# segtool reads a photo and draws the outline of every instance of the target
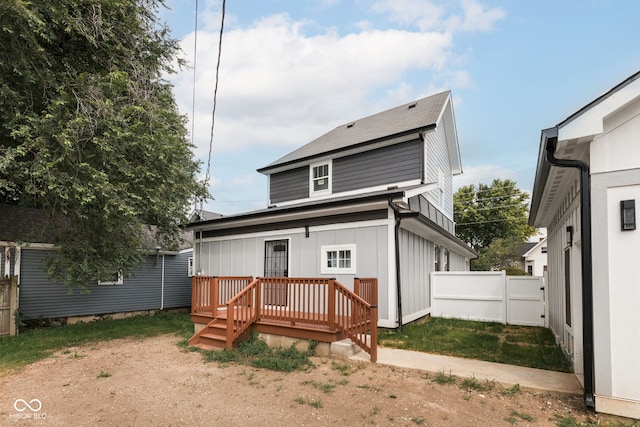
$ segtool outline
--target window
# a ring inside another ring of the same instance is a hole
[[[188,277],[190,277],[194,276],[194,261],[193,257],[188,257]]]
[[[330,246],[321,246],[321,253],[322,257],[321,262],[321,274],[356,274],[356,245],[332,245]]]
[[[564,282],[565,290],[565,322],[568,326],[572,326],[571,299],[571,254],[569,248],[566,248],[564,254],[564,274],[565,284]]]
[[[98,281],[98,285],[119,285],[123,284],[123,277],[121,272],[118,272],[118,273],[114,275],[112,279],[107,281]]]
[[[450,251],[447,249],[445,249],[444,252],[444,271],[450,271]]]
[[[434,251],[434,271],[441,271],[441,247],[436,245],[435,244]]]
[[[533,276],[533,267],[532,265],[528,265],[527,268],[527,273],[529,276]]]
[[[314,196],[331,193],[331,173],[332,165],[330,161],[322,163],[311,165],[310,184],[310,195]]]

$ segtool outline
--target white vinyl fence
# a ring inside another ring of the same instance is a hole
[[[546,314],[544,282],[543,277],[520,276],[506,276],[504,272],[431,272],[431,316],[435,317],[454,318],[483,321],[490,321],[518,325],[546,327]]]

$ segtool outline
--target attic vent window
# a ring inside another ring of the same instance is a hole
[[[356,123],[351,123],[347,125],[347,128],[352,128],[355,124]]]
[[[416,107],[417,103],[413,103],[409,105],[408,104],[408,109],[411,109]]]

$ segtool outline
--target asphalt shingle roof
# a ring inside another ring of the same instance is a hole
[[[315,157],[324,154],[338,151],[367,142],[408,132],[421,130],[435,125],[450,95],[450,91],[446,91],[427,97],[363,118],[343,124],[305,145],[293,151],[258,171],[263,172],[281,165]]]

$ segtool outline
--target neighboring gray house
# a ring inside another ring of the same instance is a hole
[[[451,94],[447,91],[367,117],[346,123],[257,171],[267,175],[270,206],[266,209],[191,223],[189,228],[194,231],[194,270],[198,275],[217,276],[245,276],[334,277],[347,286],[353,286],[353,277],[376,277],[379,283],[378,326],[393,327],[429,314],[430,306],[430,272],[436,270],[468,270],[470,260],[477,254],[454,235],[452,177],[462,172]]]
[[[0,205],[0,254],[4,255],[0,267],[1,276],[17,275],[19,282],[19,310],[22,318],[56,318],[184,307],[191,306],[191,280],[188,276],[188,263],[192,253],[190,242],[179,250],[152,249],[131,278],[114,277],[114,282],[90,283],[86,285],[90,293],[84,294],[75,289],[70,295],[65,285],[52,283],[48,278],[45,269],[45,261],[49,252],[56,249],[51,235],[41,233],[47,223],[47,218],[41,210],[5,205]]]
[[[636,207],[640,198],[640,72],[633,75],[582,108],[554,127],[542,131],[529,222],[533,227],[547,227],[548,245],[548,281],[550,326],[561,346],[571,359],[576,374],[584,387],[586,403],[597,411],[638,419],[640,415],[640,370],[637,363],[640,350],[640,329],[637,322],[640,308],[640,229],[637,225]]]

